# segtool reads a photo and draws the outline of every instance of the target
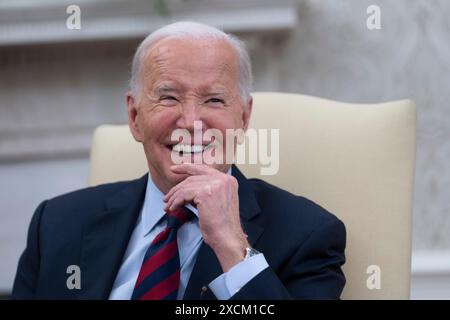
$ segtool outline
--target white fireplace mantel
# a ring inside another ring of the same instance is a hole
[[[263,6],[260,2],[251,0],[235,1],[214,0],[206,2],[205,0],[166,0],[170,15],[161,15],[155,8],[155,0],[140,0],[128,1],[100,0],[88,1],[84,0],[72,1],[63,0],[57,1],[48,0],[40,1],[18,0],[0,2],[0,46],[97,40],[107,40],[143,37],[153,30],[172,21],[189,20],[201,22],[219,27],[228,32],[261,32],[293,29],[298,23],[297,6],[294,1],[265,1]],[[81,28],[72,30],[67,28],[66,21],[69,16],[66,12],[66,8],[74,2],[79,6],[81,13]]]

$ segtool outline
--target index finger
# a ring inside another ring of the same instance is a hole
[[[173,171],[179,173],[186,173],[192,175],[213,174],[221,172],[204,164],[182,163],[184,164],[173,165],[169,168]]]

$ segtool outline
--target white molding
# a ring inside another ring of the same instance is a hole
[[[427,276],[448,275],[450,278],[450,250],[441,250],[435,251],[422,250],[413,252],[412,257],[412,276]]]
[[[219,27],[228,32],[254,32],[287,30],[295,28],[298,23],[297,6],[293,5],[242,7],[244,8],[225,8],[221,10],[193,12],[181,11],[170,17],[164,17],[145,14],[137,14],[108,7],[109,14],[100,15],[102,2],[94,2],[95,6],[91,6],[81,13],[81,30],[70,30],[66,28],[66,20],[67,16],[60,6],[56,12],[55,7],[44,6],[35,8],[33,14],[28,11],[22,12],[16,8],[2,8],[3,12],[0,16],[0,46],[30,44],[51,43],[96,40],[106,40],[144,37],[152,31],[172,21],[185,20],[191,20],[205,23]]]
[[[450,250],[440,250],[438,251],[419,251],[413,252],[412,259],[411,290],[411,299],[416,300],[450,300]]]
[[[62,156],[67,157],[75,157],[88,154],[91,146],[92,134],[96,126],[80,126],[68,125],[64,128],[37,128],[36,130],[26,131],[28,130],[7,132],[4,136],[0,136],[0,161],[24,160],[28,160],[44,158],[57,158]]]

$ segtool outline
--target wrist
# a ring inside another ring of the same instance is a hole
[[[243,261],[247,255],[247,248],[250,248],[250,245],[247,240],[245,234],[243,238],[237,241],[230,242],[228,241],[222,242],[222,245],[219,245],[214,248],[213,249],[221,265],[223,271],[227,272],[235,265]]]

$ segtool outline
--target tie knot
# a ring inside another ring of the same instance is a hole
[[[174,210],[170,211],[166,213],[168,222],[167,225],[168,228],[173,228],[177,229],[183,225],[186,222],[190,220],[194,217],[194,215],[191,211],[186,208],[182,207],[184,208],[178,208]]]

